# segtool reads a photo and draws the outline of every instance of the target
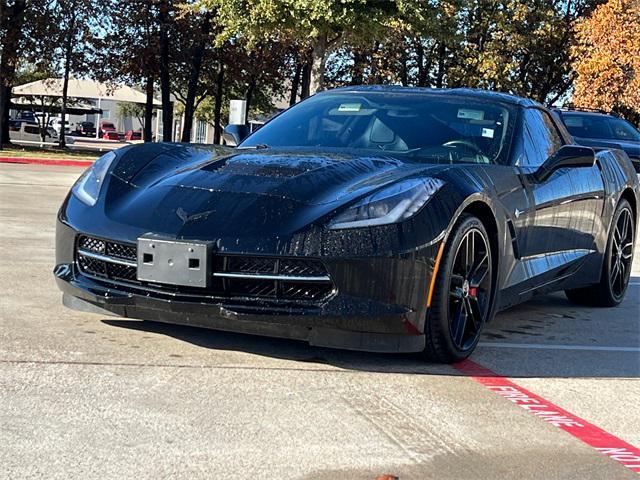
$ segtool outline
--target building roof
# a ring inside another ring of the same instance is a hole
[[[121,102],[146,103],[146,95],[143,93],[128,86],[120,84],[111,85],[90,80],[74,79],[69,79],[68,90],[68,97],[87,99],[101,99],[112,100]],[[36,81],[14,87],[12,91],[12,96],[39,96],[62,97],[63,79],[59,78],[49,78],[42,80]],[[154,105],[161,106],[161,102],[154,98]]]
[[[40,111],[45,110],[49,113],[61,113],[61,98],[53,97],[55,100],[47,102],[44,106],[38,100],[32,99],[28,96],[19,96],[11,99],[10,106],[11,109],[26,111]],[[67,113],[71,114],[80,115],[99,113],[102,113],[102,109],[97,108],[91,104],[73,99],[67,106]]]

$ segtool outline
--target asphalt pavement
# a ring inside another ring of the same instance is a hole
[[[488,387],[486,379],[452,366],[427,364],[415,356],[367,354],[310,347],[304,343],[115,318],[64,309],[53,279],[55,213],[81,168],[1,164],[0,179],[0,479],[42,478],[53,479],[169,478],[200,479],[374,479],[385,474],[403,479],[638,479],[631,462],[605,454],[579,438],[504,397],[507,387]],[[494,380],[521,388],[595,428],[602,437],[640,449],[640,260],[636,258],[627,299],[616,309],[581,308],[569,303],[562,294],[548,295],[500,314],[488,327],[472,362],[489,370]]]

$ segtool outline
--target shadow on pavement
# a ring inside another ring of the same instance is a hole
[[[627,352],[596,350],[599,345],[609,345],[623,337],[627,340],[626,344],[636,348],[640,346],[640,324],[637,314],[634,321],[623,313],[637,311],[636,299],[626,299],[631,303],[617,309],[594,309],[575,306],[559,294],[544,296],[500,314],[487,326],[479,347],[470,358],[502,376],[530,378],[535,377],[640,378],[640,355],[639,351]],[[128,319],[103,319],[103,323],[111,326],[166,335],[208,349],[234,351],[297,362],[307,362],[348,370],[369,372],[461,376],[452,366],[429,363],[418,354],[380,354],[339,350],[309,346],[306,342],[210,330],[200,328]],[[594,346],[595,350],[537,349],[535,345],[555,345],[559,344]],[[532,345],[532,348],[494,348],[486,344],[503,342]],[[627,294],[637,295],[637,285]],[[613,321],[609,318],[615,315],[619,320]],[[639,278],[635,277],[631,280],[637,283]]]

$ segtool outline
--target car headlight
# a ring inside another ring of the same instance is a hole
[[[361,227],[396,223],[408,219],[420,210],[426,203],[442,186],[445,182],[434,178],[417,178],[403,181],[383,189],[360,200],[332,219],[328,226],[332,229],[354,228]]]
[[[115,152],[109,152],[96,160],[92,166],[85,171],[75,184],[72,190],[78,199],[90,206],[94,206],[97,201],[101,188],[109,168],[116,157]]]

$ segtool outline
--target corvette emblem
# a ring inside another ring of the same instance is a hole
[[[189,221],[189,216],[187,212],[181,207],[179,207],[176,211],[177,216],[181,219],[183,223],[187,223],[188,219]]]
[[[215,212],[215,210],[210,210],[189,215],[182,207],[177,207],[176,212],[177,216],[182,220],[183,224],[196,220],[207,217]]]

